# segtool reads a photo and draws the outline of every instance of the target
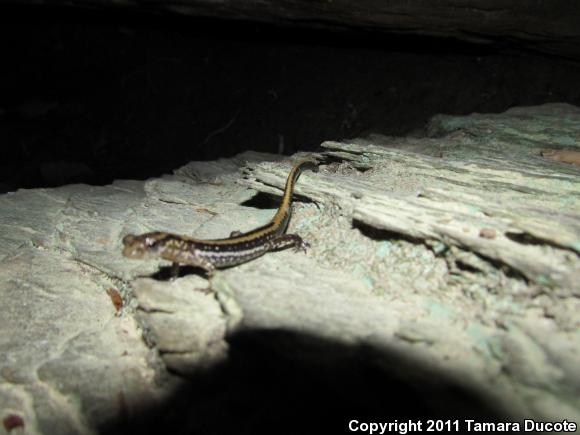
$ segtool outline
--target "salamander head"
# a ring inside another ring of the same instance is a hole
[[[125,236],[122,241],[124,246],[123,251],[123,256],[130,258],[140,259],[151,256],[156,256],[160,250],[162,248],[167,237],[167,233],[161,232],[152,232],[139,235],[134,235],[130,234]]]

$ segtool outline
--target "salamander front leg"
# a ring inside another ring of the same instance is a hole
[[[206,274],[208,277],[208,278],[213,276],[215,271],[215,266],[210,262],[204,259],[203,264],[199,264],[199,268],[200,267],[205,270]]]
[[[200,255],[192,255],[190,251],[187,255],[180,255],[173,259],[172,270],[172,275],[174,270],[178,271],[180,266],[186,265],[191,266],[198,267],[204,270],[207,276],[210,277],[214,274],[215,270],[215,265],[208,259]]]
[[[197,263],[194,265],[203,269],[206,273],[208,280],[208,288],[196,288],[196,290],[206,294],[214,293],[213,292],[210,279],[213,275],[215,271],[215,266],[210,261],[203,258],[197,258]]]
[[[307,248],[311,245],[299,236],[295,234],[285,234],[280,236],[272,241],[270,249],[275,250],[280,250],[288,248],[293,247],[296,252],[301,251],[306,252]]]

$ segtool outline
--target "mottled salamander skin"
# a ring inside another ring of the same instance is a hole
[[[128,235],[123,238],[123,256],[131,258],[160,257],[173,263],[173,274],[177,273],[178,265],[191,265],[203,268],[210,277],[216,269],[238,265],[254,259],[269,251],[294,247],[297,251],[301,250],[305,251],[309,244],[296,234],[285,234],[292,212],[292,200],[294,187],[303,169],[310,169],[316,171],[318,163],[312,159],[300,161],[292,167],[287,179],[282,201],[275,215],[269,223],[246,233],[233,232],[229,238],[208,240],[201,240],[164,232],[152,232],[139,235]]]

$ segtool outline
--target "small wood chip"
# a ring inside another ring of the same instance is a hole
[[[117,313],[123,308],[123,300],[118,290],[114,288],[111,287],[106,290],[115,308]]]
[[[547,149],[540,152],[541,156],[552,160],[564,163],[572,164],[580,167],[580,151],[566,150]]]
[[[496,230],[492,228],[482,228],[479,233],[479,237],[485,238],[488,239],[495,239],[496,235]]]
[[[3,424],[6,431],[6,432],[10,432],[14,429],[22,427],[22,429],[25,425],[24,421],[22,417],[16,414],[8,414],[3,420]]]

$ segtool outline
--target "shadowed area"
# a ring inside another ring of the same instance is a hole
[[[579,104],[580,94],[577,83],[580,67],[577,62],[527,51],[507,40],[482,45],[446,38],[375,33],[362,31],[338,32],[162,14],[151,14],[123,8],[95,9],[3,5],[0,14],[0,48],[4,67],[0,73],[0,141],[6,145],[0,168],[0,192],[77,183],[105,185],[116,179],[143,179],[167,173],[191,161],[210,160],[251,150],[290,155],[299,150],[313,150],[323,141],[359,137],[375,132],[389,135],[420,134],[426,122],[436,114],[498,113],[515,106],[560,102]]]
[[[409,419],[425,421],[430,418],[468,418],[480,421],[494,421],[501,418],[500,412],[475,391],[469,390],[447,376],[395,352],[382,351],[366,345],[347,345],[315,337],[278,330],[252,330],[236,334],[229,340],[231,347],[228,360],[209,369],[198,372],[161,407],[146,410],[134,415],[126,415],[101,427],[102,433],[135,433],[150,434],[160,432],[179,434],[246,434],[269,433],[286,434],[309,433],[348,433],[348,423],[352,418],[362,422],[375,422],[404,421]]]

